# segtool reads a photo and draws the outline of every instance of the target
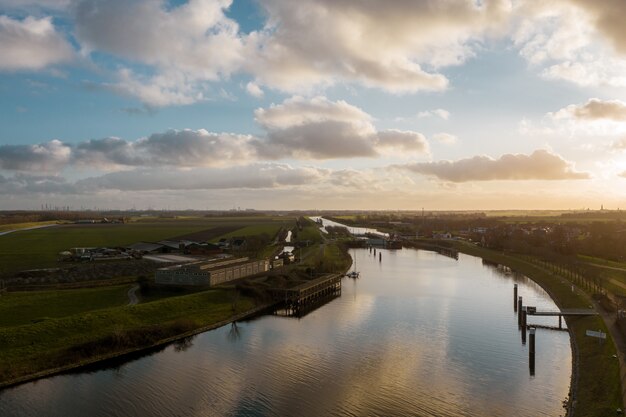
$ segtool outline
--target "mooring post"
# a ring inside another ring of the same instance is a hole
[[[382,262],[382,253],[379,253],[379,262]]]
[[[517,312],[517,308],[518,286],[517,284],[514,284],[514,312]]]
[[[527,314],[526,307],[523,307],[522,312],[521,332],[522,340],[522,344],[525,345],[526,343],[526,332]]]
[[[533,376],[535,375],[535,331],[536,331],[534,327],[529,328],[529,365],[530,375]]]
[[[518,299],[518,310],[517,308],[518,316],[518,325],[522,326],[521,325],[521,313],[523,304],[522,297],[523,296],[519,296]]]
[[[559,315],[559,329],[562,329],[562,317],[563,316]]]

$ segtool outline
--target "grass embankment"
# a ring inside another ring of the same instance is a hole
[[[601,317],[597,316],[588,316],[579,318],[567,318],[567,324],[574,337],[574,342],[578,352],[578,360],[577,367],[578,375],[575,396],[575,416],[583,416],[588,417],[614,415],[617,408],[623,408],[620,386],[619,361],[612,356],[616,353],[613,341]],[[505,254],[467,244],[456,244],[457,249],[465,253],[508,266],[528,276],[547,290],[555,302],[561,309],[572,308],[589,308],[590,303],[587,298],[571,291],[571,283],[563,278],[555,275],[537,265],[528,262],[522,258],[513,254]],[[607,343],[599,344],[597,339],[589,337],[585,335],[586,330],[600,330],[607,333]]]
[[[216,289],[198,293],[176,297],[139,305],[104,309],[58,318],[53,318],[40,322],[4,328],[0,330],[0,387],[17,378],[35,374],[40,372],[88,362],[114,356],[115,354],[152,346],[162,340],[229,319],[254,307],[254,301],[246,297],[237,297],[237,302],[233,306],[234,292]]]
[[[130,285],[73,290],[12,292],[8,292],[0,296],[0,328],[19,326],[43,321],[110,307],[121,306],[128,304],[127,291],[132,287]]]

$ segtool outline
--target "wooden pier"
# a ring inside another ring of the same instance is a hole
[[[581,317],[595,315],[599,314],[593,309],[566,309],[559,311],[537,311],[535,307],[526,307],[526,315],[533,316],[547,316],[556,317],[558,316],[559,320],[558,329],[562,329],[562,321],[563,317],[567,316],[572,317]]]
[[[300,316],[302,313],[310,311],[311,307],[319,304],[323,304],[329,299],[335,298],[341,294],[341,284],[342,276],[338,274],[328,274],[323,276],[301,284],[295,287],[283,289],[281,288],[271,289],[270,293],[274,302],[280,303],[287,312],[288,315],[293,315]]]

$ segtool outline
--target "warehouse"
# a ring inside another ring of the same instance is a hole
[[[181,285],[212,286],[249,276],[268,271],[269,269],[269,260],[250,260],[246,257],[223,259],[222,258],[206,262],[199,262],[157,269],[155,276],[155,283],[160,284]]]

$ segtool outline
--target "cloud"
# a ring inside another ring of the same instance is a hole
[[[56,176],[44,176],[19,173],[9,177],[4,177],[0,174],[0,194],[8,196],[13,195],[42,194],[62,194],[75,193],[76,189],[62,177]]]
[[[626,178],[626,171],[625,171],[621,173],[618,175],[623,178]]]
[[[328,176],[329,171],[323,169],[308,167],[295,167],[285,164],[254,164],[249,166],[221,168],[196,168],[189,170],[171,170],[165,171],[156,169],[124,171],[111,173],[96,177],[81,180],[76,183],[76,187],[84,191],[114,190],[127,191],[174,190],[206,190],[229,189],[254,189],[275,188],[313,184]]]
[[[454,144],[455,144],[458,140],[456,136],[448,133],[442,132],[443,133],[438,133],[434,135],[433,136],[433,140],[434,139],[441,143],[449,145]]]
[[[616,49],[620,52],[624,35],[621,23],[616,25],[623,18],[624,12],[623,4],[617,7],[621,1],[605,0],[594,1],[574,0],[558,0],[547,2],[538,2],[531,0],[523,0],[516,3],[513,14],[517,22],[512,34],[513,43],[519,47],[520,54],[536,67],[544,78],[563,80],[583,86],[626,86],[626,59],[615,54]]]
[[[257,136],[229,133],[216,133],[201,129],[169,130],[132,141],[114,137],[88,140],[72,144],[54,140],[34,145],[0,145],[0,170],[59,172],[68,167],[110,170],[141,167],[145,168],[164,167],[185,168],[242,165],[265,160],[276,160],[294,158],[303,160],[372,157],[389,154],[404,156],[416,156],[429,154],[429,145],[422,133],[392,129],[379,131],[372,125],[372,117],[362,110],[343,101],[334,102],[322,97],[308,98],[294,97],[278,105],[273,105],[266,109],[260,108],[255,111],[256,120],[265,131],[265,135]]]
[[[15,10],[22,10],[32,8],[46,9],[50,9],[54,10],[66,8],[70,4],[71,0],[0,0],[0,8],[4,9]]]
[[[438,117],[444,120],[448,120],[450,116],[450,112],[444,109],[436,109],[434,110],[426,111],[422,111],[417,114],[418,119],[419,118],[423,118]]]
[[[221,166],[228,164],[241,164],[254,158],[253,151],[248,144],[251,138],[250,136],[225,133],[212,133],[202,129],[196,130],[184,129],[182,130],[170,130],[163,133],[156,133],[133,142],[129,142],[118,138],[108,138],[85,141],[78,144],[74,148],[74,161],[79,165],[105,167],[111,166],[152,167],[164,166],[183,167],[198,167]]]
[[[624,138],[622,138],[615,141],[611,144],[611,148],[614,150],[621,151],[626,151],[626,137]]]
[[[592,1],[582,0],[568,0],[569,2],[578,6],[587,12],[590,16],[593,23],[597,30],[605,36],[612,44],[619,53],[626,55],[626,31],[623,24],[626,20],[626,9],[622,0],[596,0]]]
[[[236,71],[243,61],[242,44],[237,23],[225,16],[224,12],[231,4],[233,0],[192,0],[183,4],[170,7],[164,1],[140,0],[129,2],[122,0],[79,0],[74,7],[75,32],[84,52],[98,51],[114,55],[129,61],[151,66],[154,70],[147,74],[138,74],[125,67],[117,72],[117,81],[106,86],[114,91],[139,98],[142,102],[151,106],[184,105],[206,99],[207,82],[218,81]]]
[[[626,121],[626,103],[619,100],[612,100],[604,101],[596,98],[592,98],[586,103],[582,105],[570,105],[558,111],[554,116],[556,119],[571,117],[581,120],[599,120]]]
[[[478,5],[475,1],[465,0],[420,1],[366,2],[359,0],[304,0],[296,2],[285,0],[264,0],[260,2],[268,18],[265,29],[252,33],[246,41],[251,59],[247,61],[246,70],[257,77],[257,83],[289,92],[305,91],[314,87],[331,85],[337,82],[353,82],[395,93],[422,91],[438,91],[448,88],[448,79],[433,69],[461,63],[473,54],[472,43],[481,39],[490,31],[498,29],[506,20],[509,8],[508,0],[487,0]]]
[[[315,97],[311,99],[295,96],[278,105],[273,105],[266,109],[256,109],[254,118],[267,132],[265,137],[255,142],[260,157],[271,159],[292,158],[311,159],[328,159],[378,156],[382,153],[395,152],[399,153],[422,154],[428,153],[428,144],[424,136],[417,132],[393,130],[377,131],[372,122],[372,117],[364,111],[341,100],[331,101],[324,97]]]
[[[406,164],[398,168],[452,182],[507,180],[551,180],[584,179],[591,178],[588,173],[574,171],[571,164],[558,155],[545,150],[536,150],[531,155],[517,154],[506,154],[497,159],[486,156],[477,156],[456,161],[445,161]]]
[[[246,90],[250,95],[254,97],[259,98],[263,97],[264,93],[262,89],[256,84],[252,82],[248,82],[246,86]]]
[[[53,140],[46,143],[34,145],[0,145],[0,169],[9,170],[35,172],[39,171],[48,172],[55,172],[64,168],[70,160],[71,156],[71,147],[57,140]]]
[[[64,37],[55,28],[50,17],[38,18],[29,16],[21,20],[13,19],[7,16],[0,15],[0,71],[39,70],[49,66],[68,62],[72,60],[74,55],[73,48]]]

